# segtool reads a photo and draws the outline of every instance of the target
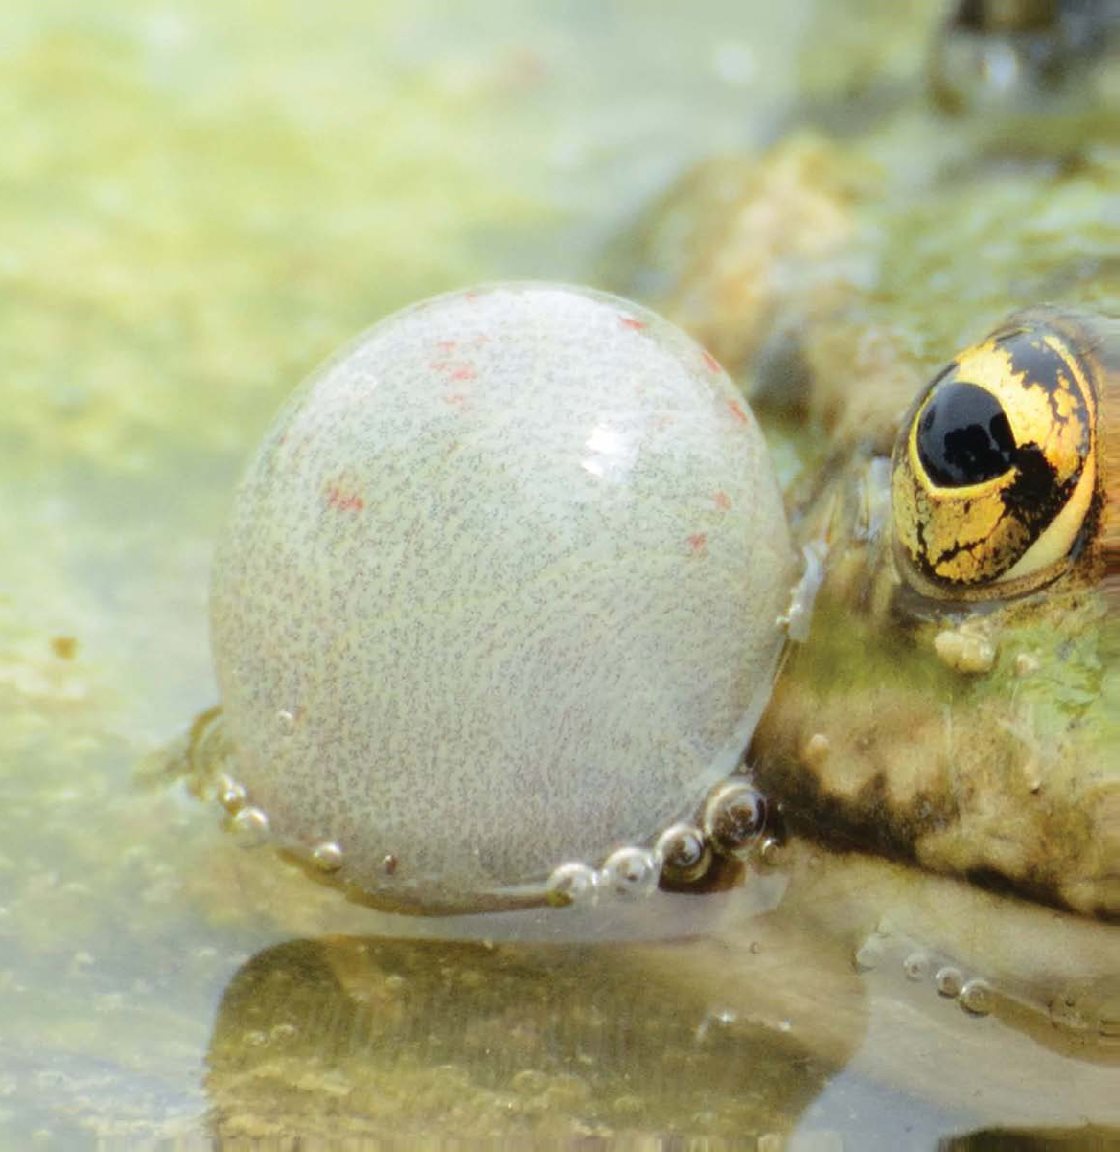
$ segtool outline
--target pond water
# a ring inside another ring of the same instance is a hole
[[[217,702],[205,620],[211,549],[239,471],[283,397],[325,354],[377,318],[411,300],[476,281],[521,276],[600,283],[614,278],[604,254],[646,201],[700,156],[769,142],[797,115],[856,93],[888,93],[920,72],[938,4],[612,0],[314,4],[306,0],[135,0],[99,7],[68,0],[8,0],[0,40],[0,234],[0,716],[0,1148],[285,1147],[423,1145],[451,1136],[549,1139],[588,1146],[807,1149],[984,1147],[964,1134],[995,1128],[1078,1130],[1117,1124],[1115,941],[1060,913],[1005,910],[993,896],[943,883],[923,920],[908,870],[867,860],[814,885],[815,855],[793,851],[773,875],[723,902],[704,936],[675,943],[602,945],[408,940],[262,851],[243,850],[167,766],[193,718]],[[946,989],[1011,964],[1016,939],[1029,942],[1033,975],[1070,987],[1069,1016],[1092,1009],[1112,1040],[1104,1049],[1023,1009],[968,1013]],[[994,914],[1008,938],[994,953],[984,929]]]

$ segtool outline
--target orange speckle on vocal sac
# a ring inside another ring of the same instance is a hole
[[[718,509],[725,512],[731,508],[732,502],[728,494],[721,490],[716,492],[713,498],[715,504]]]
[[[697,533],[687,537],[687,543],[691,552],[695,555],[701,554],[706,551],[707,543],[707,533]]]
[[[431,369],[447,376],[453,380],[462,381],[475,379],[478,374],[472,365],[461,361],[449,360],[437,360],[431,362]]]
[[[747,414],[741,405],[735,400],[727,401],[727,406],[733,417],[739,422],[743,424],[749,423]]]
[[[453,351],[456,347],[459,341],[452,339],[441,339],[436,341],[436,347],[442,352],[447,353]]]
[[[460,392],[446,394],[443,398],[445,403],[454,407],[461,408],[466,405],[468,399],[467,394]]]
[[[704,362],[709,371],[713,373],[718,373],[722,371],[720,364],[710,352],[703,350],[703,358]]]
[[[619,319],[622,325],[627,328],[634,331],[641,331],[647,327],[647,323],[631,316],[624,315],[620,315]]]
[[[328,506],[339,511],[361,511],[364,507],[364,500],[358,493],[345,490],[340,484],[331,484],[327,487],[325,499]]]

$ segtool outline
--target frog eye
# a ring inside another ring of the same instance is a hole
[[[892,497],[896,552],[906,577],[924,592],[942,597],[972,599],[1017,594],[1047,583],[1067,567],[1096,519],[1100,501],[1097,458],[1097,387],[1091,359],[1077,343],[1075,330],[1039,315],[1022,317],[962,353],[925,388],[903,421],[893,454]]]

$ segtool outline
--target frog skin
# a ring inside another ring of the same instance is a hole
[[[887,485],[892,468],[884,457],[855,455],[803,512],[802,530],[828,539],[829,559],[811,640],[790,658],[755,744],[754,757],[762,786],[781,798],[792,823],[836,845],[863,847],[1113,921],[1120,912],[1120,780],[1116,772],[1115,619],[1117,567],[1114,460],[1106,459],[1116,431],[1100,419],[1100,487],[1077,542],[1036,573],[944,591],[912,567],[903,539],[915,517],[904,488],[910,424],[904,420],[895,452],[893,514]],[[1032,341],[1068,334],[1082,363],[1095,373],[1105,406],[1116,403],[1118,325],[1096,316],[1037,310],[1021,317]],[[965,372],[971,365],[961,356],[950,371]]]
[[[647,290],[657,308],[710,346],[750,394],[780,455],[798,461],[788,500],[800,542],[824,555],[824,577],[807,643],[791,650],[749,757],[761,787],[778,801],[790,826],[837,849],[873,852],[1109,921],[1120,917],[1120,678],[1117,674],[1116,425],[1120,324],[1120,245],[1105,208],[1120,196],[1116,125],[1095,105],[1046,107],[994,124],[991,115],[949,118],[917,91],[851,139],[831,138],[808,123],[759,156],[719,156],[689,174],[658,203],[632,234],[630,288]],[[1060,340],[1097,383],[1097,509],[1040,586],[982,581],[957,595],[916,576],[898,540],[913,535],[914,506],[891,508],[891,456],[905,457],[908,411],[927,384],[956,360],[973,366],[988,337],[1016,315],[1039,342]]]

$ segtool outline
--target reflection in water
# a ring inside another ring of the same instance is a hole
[[[327,1137],[443,1132],[470,1137],[522,1134],[561,1137],[694,1132],[737,1139],[785,1130],[820,1089],[832,1066],[812,1056],[788,1033],[713,1003],[703,982],[691,989],[676,977],[670,953],[660,971],[646,970],[633,950],[334,938],[324,941],[295,941],[261,952],[240,970],[223,999],[210,1047],[208,1082],[217,1133],[224,1139],[283,1135]]]
[[[991,894],[873,860],[831,859],[787,845],[792,882],[780,907],[760,914],[748,899],[730,904],[718,927],[704,936],[672,943],[578,944],[379,939],[337,934],[295,940],[261,951],[241,968],[224,994],[209,1049],[207,1088],[216,1132],[224,1142],[263,1137],[417,1136],[422,1133],[550,1137],[691,1134],[732,1142],[763,1136],[826,1134],[844,1145],[858,1133],[860,1148],[933,1147],[946,1132],[1075,1128],[1085,1116],[1116,1124],[1116,948],[1090,923],[1028,906],[1002,908],[1008,948],[986,930],[994,914]]]
[[[1068,1129],[983,1129],[961,1136],[938,1141],[938,1152],[1090,1152],[1107,1152],[1120,1148],[1120,1137],[1115,1131],[1089,1125],[1084,1127]]]

